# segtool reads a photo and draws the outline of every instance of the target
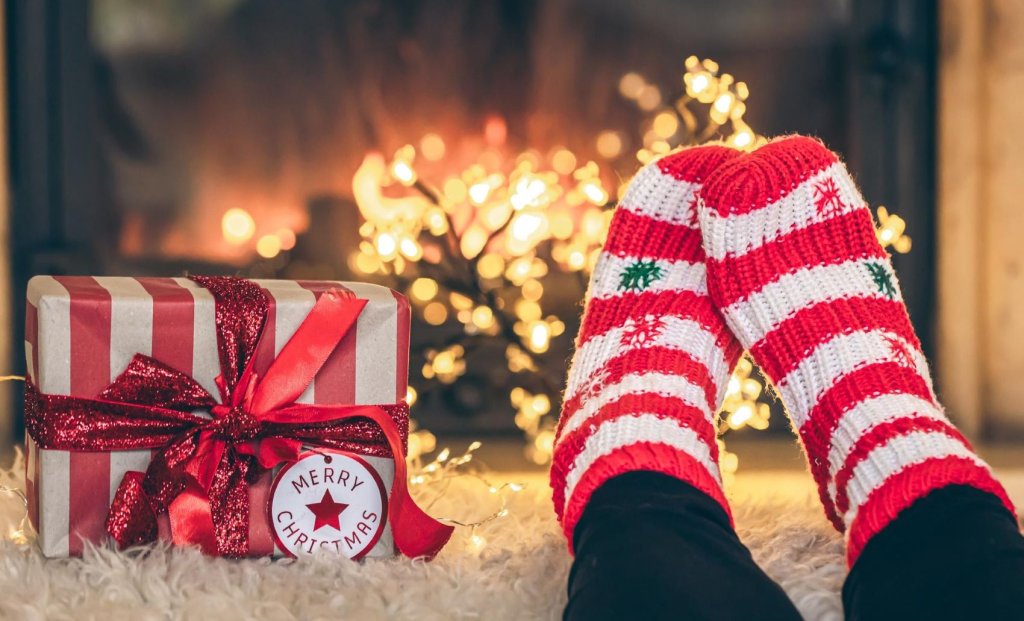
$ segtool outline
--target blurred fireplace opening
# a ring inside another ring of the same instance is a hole
[[[158,9],[118,30],[101,16],[142,6],[119,0],[21,2],[7,0],[13,202],[11,257],[15,343],[20,343],[24,284],[33,273],[179,274],[183,271],[290,275],[286,268],[221,251],[219,213],[237,205],[300,231],[300,245],[291,256],[308,277],[344,277],[343,251],[358,241],[348,182],[366,150],[391,151],[431,130],[450,137],[480,131],[487,116],[499,114],[522,146],[564,144],[586,154],[599,130],[629,121],[616,103],[618,78],[636,69],[659,83],[675,84],[688,54],[712,57],[752,87],[749,121],[762,133],[814,133],[845,154],[871,204],[890,206],[908,221],[915,251],[895,258],[913,318],[928,352],[932,350],[933,299],[935,4],[924,0],[896,3],[873,0],[790,0],[538,2],[361,2],[237,0],[189,2],[179,21],[153,21]],[[474,418],[421,414],[429,428],[472,433],[512,429],[508,411]],[[11,366],[24,368],[17,346]],[[575,314],[571,300],[561,313]]]

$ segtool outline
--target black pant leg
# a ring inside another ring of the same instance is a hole
[[[569,579],[569,601],[564,614],[566,620],[640,619],[745,620],[800,620],[800,615],[783,591],[755,564],[747,548],[739,540],[721,506],[701,491],[675,478],[653,472],[631,472],[610,480],[595,492],[574,532],[575,558]]]
[[[1024,540],[1015,521],[995,496],[967,486],[950,486],[935,491],[912,505],[867,543],[844,584],[843,602],[847,621],[924,620],[1024,620]]]

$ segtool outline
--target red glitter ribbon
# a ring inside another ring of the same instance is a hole
[[[199,544],[206,553],[235,557],[247,556],[249,548],[249,486],[263,470],[297,458],[304,442],[333,448],[381,447],[384,439],[396,464],[388,512],[397,549],[408,557],[433,557],[448,540],[454,528],[437,522],[417,506],[407,491],[404,440],[408,417],[407,405],[311,405],[295,403],[355,322],[366,303],[331,291],[323,294],[262,377],[256,375],[252,364],[267,319],[268,301],[262,288],[247,279],[224,277],[192,277],[213,294],[221,372],[216,381],[220,394],[220,404],[192,378],[146,355],[136,354],[124,372],[95,399],[39,393],[31,382],[26,382],[25,415],[27,431],[40,448],[72,451],[157,450],[145,473],[126,472],[111,505],[106,524],[107,531],[121,547],[155,541],[158,535],[158,516],[167,512],[175,545]],[[195,410],[208,410],[213,418],[196,414]]]

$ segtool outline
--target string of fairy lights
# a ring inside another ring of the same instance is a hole
[[[630,152],[626,133],[608,128],[597,133],[592,148],[598,158],[587,161],[565,147],[513,152],[506,142],[506,129],[500,118],[488,119],[476,157],[461,169],[448,157],[449,145],[437,134],[425,134],[417,145],[404,145],[387,160],[375,153],[367,156],[353,181],[354,196],[364,219],[359,248],[350,258],[350,267],[358,273],[384,276],[409,295],[423,321],[430,325],[461,324],[462,338],[425,351],[421,374],[425,380],[449,385],[459,381],[467,369],[467,355],[480,338],[503,338],[510,382],[509,399],[516,425],[526,435],[526,456],[540,465],[550,460],[554,438],[552,408],[562,384],[534,380],[540,391],[515,382],[515,376],[543,376],[542,360],[553,340],[565,332],[565,320],[545,309],[546,277],[555,272],[578,274],[581,295],[605,237],[616,200],[625,184],[612,187],[606,180],[682,146],[719,139],[747,151],[766,142],[744,120],[749,89],[746,84],[719,70],[717,63],[692,56],[685,61],[681,92],[666,98],[661,89],[633,71],[621,77],[618,92],[642,113],[640,143]],[[771,415],[763,383],[746,357],[734,372],[722,410],[722,433],[746,427],[766,429]],[[879,207],[879,239],[898,252],[910,251],[903,220]],[[420,429],[422,448],[433,447],[434,439]]]

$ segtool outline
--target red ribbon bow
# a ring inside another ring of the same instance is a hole
[[[41,448],[73,451],[158,450],[145,473],[127,472],[118,488],[107,518],[107,530],[120,547],[154,541],[158,535],[157,516],[167,512],[175,545],[199,544],[206,552],[237,557],[248,555],[249,486],[263,470],[297,458],[304,442],[344,449],[354,429],[368,420],[381,430],[396,464],[388,515],[397,549],[409,557],[434,556],[448,540],[454,527],[439,523],[415,505],[407,490],[403,439],[396,424],[406,423],[407,405],[308,405],[295,403],[352,326],[365,305],[365,300],[346,298],[335,290],[321,295],[309,314],[261,378],[254,371],[253,360],[266,322],[268,303],[263,289],[249,280],[226,277],[193,277],[214,295],[221,375],[216,379],[221,398],[219,403],[192,378],[148,356],[137,354],[122,374],[95,399],[43,394],[26,381],[25,415],[27,432]],[[210,411],[212,418],[193,413],[202,408]]]

